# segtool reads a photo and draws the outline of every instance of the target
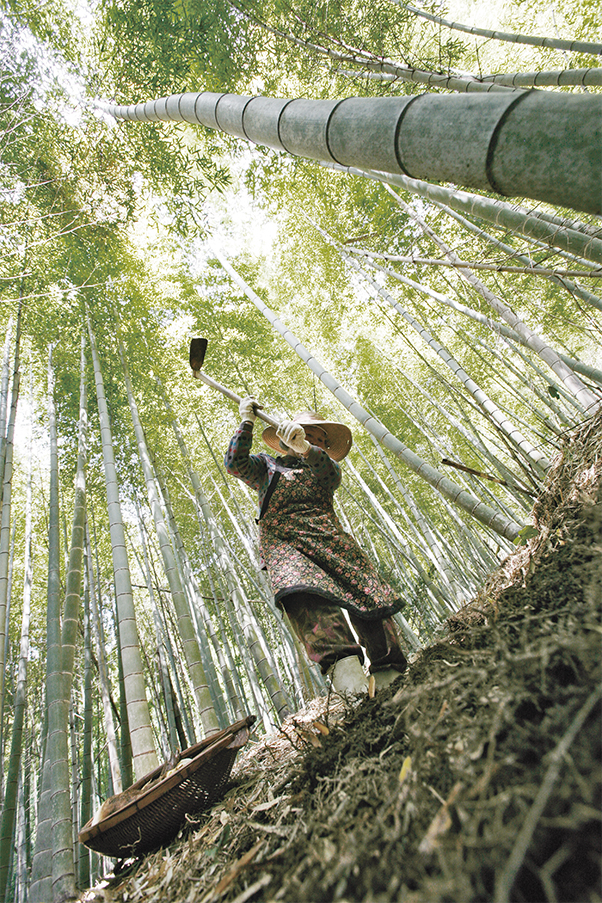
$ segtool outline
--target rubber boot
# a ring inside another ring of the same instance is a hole
[[[337,693],[342,696],[357,696],[367,693],[368,687],[368,680],[361,664],[358,656],[349,656],[339,660],[329,669],[327,673],[331,680],[334,688]]]
[[[381,690],[389,686],[394,681],[401,676],[401,672],[391,668],[386,669],[374,672],[375,685],[376,691]]]

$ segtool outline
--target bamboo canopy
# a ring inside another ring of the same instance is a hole
[[[567,728],[583,744],[591,738],[586,665],[595,661],[592,606],[586,606],[596,524],[576,519],[583,501],[594,500],[602,423],[602,22],[592,20],[592,3],[570,0],[555,10],[516,1],[494,11],[491,27],[558,35],[506,53],[491,38],[446,29],[388,1],[366,4],[215,4],[98,0],[83,19],[75,4],[8,3],[0,35],[3,53],[0,209],[4,245],[0,270],[0,903],[64,903],[102,894],[113,848],[78,843],[86,824],[103,840],[117,827],[127,832],[127,856],[171,841],[206,789],[212,803],[215,775],[203,789],[194,753],[255,718],[253,742],[231,793],[214,813],[203,812],[189,890],[170,879],[174,848],[149,860],[149,880],[122,892],[142,901],[158,893],[165,903],[219,894],[222,903],[265,895],[327,900],[334,868],[342,893],[395,900],[409,879],[420,887],[414,861],[424,858],[425,894],[526,899],[535,886],[552,900],[580,890],[579,868],[552,873],[557,818],[571,805],[592,808],[589,773],[552,774]],[[327,853],[325,893],[310,863],[306,883],[294,862],[312,840],[311,797],[291,809],[289,768],[339,742],[329,725],[350,712],[277,602],[263,566],[257,488],[227,472],[223,455],[239,422],[240,395],[255,395],[279,421],[308,408],[353,428],[354,442],[332,503],[339,527],[356,541],[406,606],[393,617],[411,682],[428,663],[425,691],[403,702],[402,741],[391,748],[389,695],[368,702],[375,727],[366,759],[384,761],[377,776],[330,754],[333,793],[323,795],[325,819],[314,821]],[[330,856],[336,833],[349,837],[328,814],[328,795],[339,810],[340,765],[355,782],[362,824],[370,788],[377,845],[402,856],[409,848],[411,872],[365,868],[358,882],[343,846]],[[480,811],[458,832],[433,835],[442,800]],[[201,385],[188,365],[191,335],[205,336],[207,386],[222,387],[233,405]],[[457,852],[457,888],[424,857],[426,844]],[[494,825],[489,859],[476,848],[471,862],[462,854]],[[562,691],[543,733],[533,712]],[[528,786],[508,770],[506,786],[494,770],[514,756]],[[533,849],[520,835],[524,812],[543,845]],[[559,856],[588,833],[578,810],[575,837],[562,840]],[[537,748],[542,766],[525,769],[520,751]],[[542,811],[540,787],[558,797],[555,811]],[[488,815],[471,795],[472,786],[494,800]],[[273,889],[282,871],[293,876],[292,888]],[[519,801],[508,819],[504,787]],[[512,663],[525,679],[507,689]],[[391,788],[406,809],[390,810]]]
[[[295,155],[316,160],[476,188],[511,197],[525,197],[596,214],[602,213],[602,96],[525,91],[517,93],[461,95],[422,94],[416,97],[384,98],[351,97],[341,100],[282,99],[207,92],[177,94],[131,105],[100,103],[99,107],[117,119],[139,121],[182,121],[224,131],[228,134]]]

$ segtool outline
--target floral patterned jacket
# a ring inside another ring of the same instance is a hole
[[[227,472],[246,483],[258,492],[259,510],[258,523],[267,510],[271,496],[277,484],[280,474],[288,470],[303,467],[311,468],[318,482],[327,489],[331,489],[333,495],[341,480],[341,469],[339,464],[332,459],[320,448],[313,445],[306,459],[291,455],[274,457],[266,453],[250,455],[253,437],[253,424],[245,420],[235,432],[230,442],[224,461]]]

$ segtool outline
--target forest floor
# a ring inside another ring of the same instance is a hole
[[[235,903],[358,901],[365,903],[466,903],[470,901],[576,903],[600,901],[601,678],[602,508],[602,417],[598,416],[568,438],[533,512],[537,534],[503,563],[478,598],[449,619],[439,639],[412,658],[407,672],[386,690],[352,708],[322,697],[286,721],[279,733],[248,745],[240,754],[228,794],[172,845],[128,866],[82,896],[82,902]]]

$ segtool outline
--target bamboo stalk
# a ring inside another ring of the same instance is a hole
[[[375,71],[390,73],[394,77],[407,82],[452,90],[467,92],[482,92],[493,89],[487,86],[482,86],[477,78],[443,74],[423,70],[376,56],[369,51],[343,45],[349,53],[344,53],[300,38],[289,32],[282,31],[257,18],[232,0],[228,0],[230,6],[245,18],[266,31],[318,55],[340,62],[354,63]]]
[[[9,871],[13,866],[14,860],[13,837],[15,830],[18,801],[19,779],[21,772],[24,728],[27,703],[27,687],[29,648],[29,636],[33,574],[32,545],[32,437],[33,425],[30,421],[28,471],[26,497],[26,515],[24,561],[24,581],[18,668],[16,686],[14,695],[12,732],[4,799],[0,824],[0,903],[5,903],[6,899]]]
[[[5,652],[7,632],[7,602],[12,500],[12,487],[15,425],[20,385],[20,347],[22,312],[22,304],[20,304],[17,320],[10,413],[7,428],[1,502],[0,527],[0,699],[4,697],[5,683],[5,669],[6,665]]]
[[[539,217],[501,200],[473,194],[454,188],[434,184],[430,181],[400,174],[326,162],[321,162],[324,167],[400,187],[413,194],[426,198],[435,203],[445,204],[454,210],[476,216],[499,227],[536,239],[546,245],[592,261],[595,270],[602,264],[602,241],[597,237],[589,236],[569,227],[560,228],[546,222]],[[524,192],[523,197],[530,197],[529,192]]]
[[[602,45],[598,43],[564,39],[524,35],[519,33],[510,33],[464,25],[456,22],[450,21],[412,6],[403,1],[403,7],[415,15],[451,29],[500,41],[523,44],[541,47],[547,47],[581,53],[588,53],[597,55],[602,54]],[[398,5],[402,7],[402,0],[390,0]]]
[[[108,756],[112,787],[114,794],[122,792],[123,786],[117,746],[117,741],[110,695],[110,688],[104,644],[102,639],[100,614],[94,578],[89,530],[86,522],[86,540],[87,592],[89,597],[90,611],[89,615],[91,635],[95,647],[102,704]]]
[[[514,331],[520,335],[528,347],[537,353],[577,399],[587,413],[592,416],[600,405],[600,398],[588,389],[580,379],[559,357],[554,350],[539,335],[529,328],[517,314],[485,285],[469,270],[460,270],[461,277],[468,281]],[[385,189],[410,217],[418,224],[425,234],[435,242],[452,261],[458,261],[457,255],[447,245],[426,223],[422,217],[399,197],[389,186],[385,184]]]
[[[513,258],[520,261],[526,265],[530,265],[530,257],[519,253],[514,248],[477,226],[457,211],[440,201],[433,201],[434,204],[472,233],[484,239],[506,253]],[[572,296],[580,298],[590,305],[597,309],[602,310],[602,299],[596,295],[565,277],[550,275],[545,278],[569,292]],[[565,362],[578,372],[584,373],[578,362],[562,357]],[[549,250],[548,246],[522,233],[528,242],[534,243],[537,247]],[[557,249],[554,253],[558,254],[566,259],[574,259],[573,255]],[[584,260],[579,262],[592,266],[592,273],[596,267],[595,263]]]
[[[87,424],[87,398],[85,376],[84,340],[82,335],[81,349],[80,408],[77,467],[75,478],[75,494],[61,633],[61,669],[49,675],[48,694],[48,752],[51,764],[52,836],[52,877],[53,895],[55,899],[75,897],[75,871],[72,810],[71,805],[68,737],[69,713],[81,600],[86,494]]]
[[[602,82],[602,70],[598,68],[590,69],[568,69],[547,71],[504,73],[482,76],[474,80],[475,85],[496,85],[514,89],[540,87],[578,87],[599,86]],[[364,78],[389,83],[404,82],[411,80],[399,74],[405,70],[399,68],[388,67],[378,71],[344,70],[336,69],[337,74],[343,77],[359,79]],[[348,62],[356,61],[347,57]],[[408,75],[414,70],[407,70]],[[470,90],[475,90],[471,83]]]
[[[416,331],[421,337],[445,363],[492,421],[522,453],[527,456],[542,475],[551,466],[548,458],[527,439],[514,423],[502,410],[477,384],[460,365],[443,345],[407,311],[381,286],[364,271],[354,259],[345,256],[345,258],[369,285],[371,290],[385,299]]]
[[[511,91],[499,87],[503,93],[446,95],[429,93],[417,97],[349,98],[342,100],[277,99],[205,92],[178,94],[141,103],[125,105],[97,102],[96,107],[118,119],[141,121],[181,121],[197,124],[299,156],[338,166],[395,174],[407,173],[414,180],[444,181],[514,197],[527,197],[592,213],[602,212],[599,176],[602,160],[597,126],[602,110],[602,98],[593,94]],[[591,237],[588,244],[596,262],[602,263],[602,241]],[[381,69],[388,64],[370,60],[364,65]],[[446,79],[429,73],[429,84]],[[573,244],[583,239],[577,234],[568,236]]]
[[[517,524],[485,504],[447,478],[409,449],[382,424],[355,400],[327,370],[306,350],[302,344],[233,269],[223,256],[214,250],[213,252],[229,275],[300,357],[332,393],[362,425],[384,445],[396,454],[417,474],[443,496],[495,531],[512,540],[517,536],[520,528]]]
[[[119,495],[110,422],[102,377],[91,320],[88,311],[86,313],[94,370],[101,431],[112,552],[119,639],[124,675],[124,687],[136,780],[158,766],[151,726],[143,672],[136,618],[133,602],[130,572]]]
[[[4,465],[6,449],[6,430],[8,410],[8,392],[10,376],[10,352],[13,321],[11,316],[7,325],[2,362],[2,366],[0,386],[0,502],[1,500],[1,490],[4,480]]]
[[[188,603],[182,584],[175,555],[170,542],[167,526],[161,507],[153,468],[133,391],[129,372],[121,339],[119,337],[118,345],[133,425],[137,443],[139,456],[146,484],[148,498],[154,522],[166,576],[169,584],[173,604],[177,614],[178,628],[181,636],[188,669],[193,683],[195,696],[205,737],[219,730],[218,720],[213,706]]]
[[[48,568],[46,624],[47,642],[46,667],[46,685],[51,674],[60,670],[61,647],[60,630],[60,555],[58,451],[55,404],[54,399],[54,375],[52,361],[53,347],[51,343],[48,355],[48,422],[50,457],[49,513],[48,536]],[[42,758],[42,775],[40,787],[37,828],[29,894],[31,903],[45,903],[52,898],[52,830],[50,762],[46,743],[46,751]],[[45,707],[45,720],[47,725],[47,707]]]
[[[557,276],[565,276],[575,278],[602,278],[602,270],[569,270],[554,268],[547,268],[536,265],[520,266],[472,261],[453,260],[423,257],[416,255],[407,256],[381,253],[352,246],[345,243],[345,249],[360,256],[393,262],[453,268],[458,269],[471,269],[495,272],[509,272],[524,275]]]

